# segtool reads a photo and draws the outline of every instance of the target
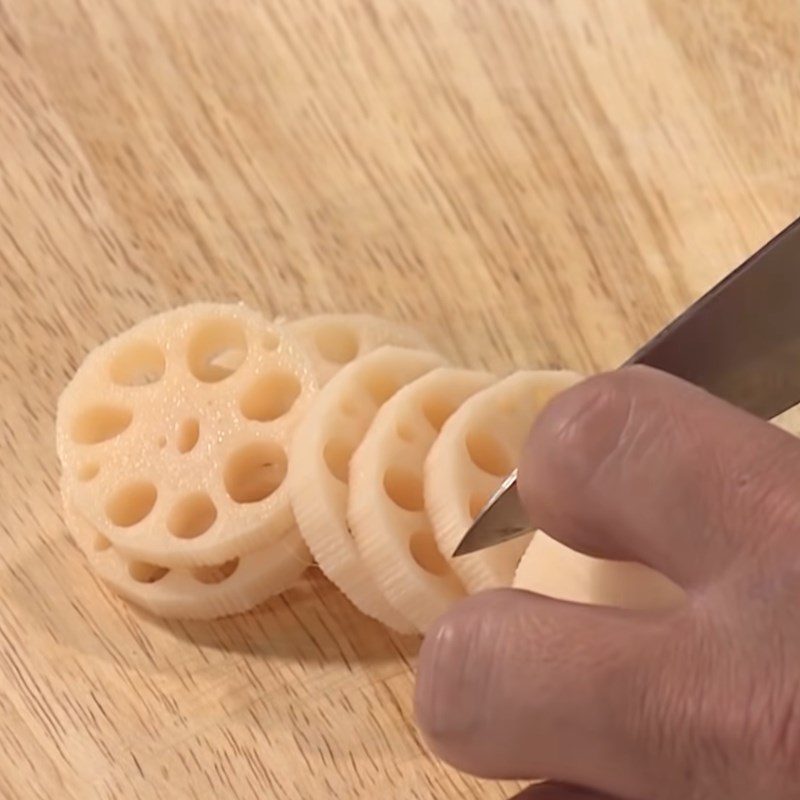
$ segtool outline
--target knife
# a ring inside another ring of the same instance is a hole
[[[685,379],[734,404],[765,419],[770,419],[800,402],[800,219],[797,219],[697,301],[622,365],[645,364]],[[504,481],[479,514],[455,551],[454,556],[468,554],[516,537],[533,529],[517,493],[517,474],[515,469]]]

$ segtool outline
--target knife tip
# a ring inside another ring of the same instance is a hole
[[[466,535],[458,545],[453,552],[451,557],[454,558],[471,553],[474,549],[470,546],[469,539],[469,530]],[[470,532],[472,529],[470,527]]]

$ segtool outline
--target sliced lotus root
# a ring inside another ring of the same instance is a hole
[[[513,374],[470,398],[446,422],[428,457],[425,468],[425,503],[440,551],[451,555],[487,501],[517,464],[522,447],[536,416],[553,396],[581,379],[575,373],[564,371],[522,371]],[[453,559],[453,566],[469,593],[510,585],[520,558],[531,537],[522,536],[491,548]]]
[[[288,334],[241,305],[194,304],[149,318],[90,353],[59,400],[57,419],[57,444],[62,465],[65,500],[127,558],[172,568],[218,564],[268,545],[293,524],[288,489],[284,484],[289,442],[316,392],[316,382],[304,351]]]
[[[586,604],[608,606],[634,610],[665,610],[679,605],[686,599],[682,589],[660,573],[642,564],[597,559],[575,551],[538,531],[523,555],[514,578],[513,586],[558,599]]]
[[[290,332],[306,349],[312,362],[317,379],[322,386],[346,364],[384,345],[390,345],[427,350],[431,347],[418,331],[406,325],[367,314],[322,314],[290,322],[286,326]]]
[[[431,352],[387,346],[376,350],[344,367],[320,392],[291,446],[288,482],[294,511],[299,528],[320,568],[362,612],[401,632],[413,632],[415,627],[388,602],[359,552],[347,523],[350,458],[362,441],[378,410],[398,389],[444,363],[442,357]]]
[[[64,515],[66,524],[80,548],[84,551],[95,574],[115,592],[130,602],[155,615],[166,618],[197,619],[212,619],[248,611],[294,584],[311,563],[310,553],[296,528],[291,528],[265,548],[215,566],[206,566],[185,570],[171,570],[140,561],[131,561],[123,557],[112,544],[76,511],[65,504]]]
[[[445,421],[468,397],[492,384],[493,376],[487,373],[453,368],[441,368],[428,373],[400,390],[383,405],[350,463],[350,486],[348,518],[359,552],[386,599],[422,632],[456,600],[466,593],[448,561],[438,548],[424,504],[423,487],[425,459]]]

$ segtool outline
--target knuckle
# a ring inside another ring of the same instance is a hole
[[[761,688],[762,700],[752,705],[749,723],[747,740],[755,742],[755,767],[760,771],[766,770],[781,783],[794,786],[800,785],[800,680],[786,678],[772,682],[765,681]]]
[[[677,765],[686,761],[686,749],[693,749],[693,743],[690,743],[688,733],[691,728],[692,701],[688,699],[693,695],[683,675],[668,661],[667,663],[643,674],[641,683],[636,688],[637,702],[631,704],[630,709],[634,716],[632,727],[635,739],[645,745],[647,754],[654,764],[667,763]],[[694,782],[692,766],[693,762],[690,758],[682,771],[689,786]],[[658,663],[665,655],[659,654]]]
[[[642,673],[640,684],[635,689],[636,700],[630,707],[633,714],[632,732],[636,740],[646,745],[647,761],[656,773],[669,763],[676,780],[675,796],[794,797],[785,788],[800,786],[800,679],[793,677],[793,669],[752,659],[752,645],[731,647],[730,639],[708,630],[672,636],[666,646],[653,653],[649,668]]]
[[[740,710],[734,711],[720,703],[714,718],[716,738],[724,743],[729,755],[729,761],[739,766],[742,772],[741,783],[759,788],[771,797],[794,796],[800,781],[800,680],[792,676],[793,669],[776,668],[774,664],[754,664],[745,670],[734,688],[743,701],[738,704]],[[792,787],[792,794],[784,795],[786,787]]]
[[[724,488],[719,504],[719,515],[727,528],[734,529],[743,525],[759,526],[763,532],[763,536],[742,538],[742,548],[748,559],[754,551],[773,548],[776,539],[794,540],[800,521],[800,499],[796,490],[797,481],[800,476],[800,447],[793,437],[782,438],[783,431],[775,431],[765,422],[761,439],[754,438],[743,444],[740,457],[734,465],[718,465],[719,473],[726,469],[728,480],[720,482]]]
[[[738,697],[740,687],[732,670],[720,669],[720,646],[712,631],[699,627],[692,614],[674,620],[672,634],[649,653],[635,689],[635,701],[629,706],[633,715],[632,734],[643,748],[644,766],[652,780],[669,770],[674,779],[669,797],[734,797],[727,790],[730,782],[742,777],[741,768],[744,753],[738,746],[738,732],[742,730],[741,703],[730,703],[730,697]]]

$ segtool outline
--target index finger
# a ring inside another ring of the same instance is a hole
[[[689,588],[710,582],[735,561],[764,549],[770,538],[798,517],[800,495],[790,487],[800,486],[800,444],[793,436],[681,380],[649,368],[635,367],[592,378],[560,395],[538,416],[519,467],[519,493],[534,521],[551,536],[576,549],[608,558],[641,561]]]

